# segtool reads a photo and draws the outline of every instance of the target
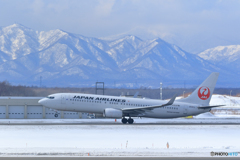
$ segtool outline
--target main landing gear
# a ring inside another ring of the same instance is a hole
[[[122,122],[123,124],[130,123],[128,124],[133,124],[134,121],[130,116],[129,119],[127,119],[124,117],[122,118]]]

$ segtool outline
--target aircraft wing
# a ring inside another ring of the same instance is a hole
[[[209,106],[197,107],[200,109],[208,109],[216,107],[226,106],[224,105],[216,105],[214,106]]]
[[[126,114],[131,114],[129,113],[134,114],[138,114],[142,113],[146,111],[149,111],[156,108],[160,108],[165,106],[172,105],[175,100],[175,99],[177,95],[175,93],[174,97],[172,97],[168,103],[162,105],[158,105],[143,107],[130,108],[126,108],[122,109],[123,113]]]

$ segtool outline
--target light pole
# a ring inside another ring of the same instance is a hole
[[[160,98],[162,101],[162,82],[160,82]]]
[[[183,99],[184,97],[184,92],[186,91],[183,91]]]
[[[230,98],[231,96],[232,89],[230,92]],[[231,105],[231,100],[230,102],[230,107]]]

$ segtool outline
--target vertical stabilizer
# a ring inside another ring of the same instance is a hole
[[[177,101],[181,102],[192,103],[196,104],[209,105],[209,103],[211,99],[216,83],[219,75],[219,73],[215,72],[213,72],[198,88],[194,90],[194,91],[191,95],[186,98],[177,100]]]

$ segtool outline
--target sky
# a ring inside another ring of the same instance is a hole
[[[134,35],[144,40],[160,37],[170,43],[176,44],[185,50],[191,53],[198,53],[206,49],[222,45],[233,45],[240,44],[240,0],[20,0],[0,0],[0,26],[4,27],[16,23],[18,23],[38,31],[46,31],[54,29],[61,29],[69,32],[83,35],[88,37],[107,38],[113,38],[120,37],[124,35]]]

